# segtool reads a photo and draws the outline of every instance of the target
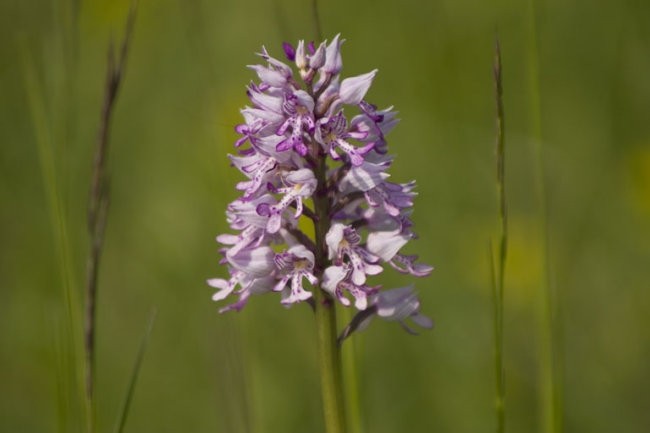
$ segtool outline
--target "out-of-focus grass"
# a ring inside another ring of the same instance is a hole
[[[541,431],[547,433],[561,433],[563,429],[562,402],[562,380],[561,337],[558,332],[561,327],[558,303],[559,301],[551,275],[554,266],[550,250],[551,235],[550,231],[546,172],[546,158],[542,121],[542,101],[540,79],[540,66],[538,22],[538,5],[536,0],[528,0],[528,67],[530,98],[531,135],[533,143],[535,183],[534,194],[536,199],[540,230],[541,262],[541,271],[538,283],[539,292],[537,296],[539,331],[539,370],[538,379],[540,416],[539,421]]]
[[[59,283],[62,288],[59,294],[61,308],[55,314],[55,332],[47,336],[53,338],[56,349],[56,375],[59,429],[73,431],[83,425],[83,420],[87,419],[90,407],[80,394],[83,385],[81,377],[83,370],[80,356],[80,305],[72,268],[68,223],[62,197],[61,184],[61,163],[56,154],[57,148],[64,148],[60,143],[65,133],[65,127],[61,128],[56,122],[67,123],[66,116],[48,114],[48,108],[63,106],[56,91],[67,87],[67,80],[54,84],[57,88],[52,92],[46,92],[41,83],[41,79],[29,51],[24,53],[23,71],[25,79],[25,86],[34,134],[37,145],[41,176],[47,200],[47,208],[57,264],[59,269],[58,276]],[[67,64],[63,62],[52,65],[58,69],[65,68]],[[45,99],[48,94],[53,95],[49,107]],[[63,41],[54,41],[54,46],[60,47]]]
[[[112,203],[100,286],[107,289],[98,300],[97,404],[99,430],[111,430],[131,369],[143,319],[152,304],[160,309],[127,424],[131,431],[214,431],[233,432],[322,431],[313,318],[308,308],[283,309],[273,296],[254,298],[242,313],[219,317],[203,280],[223,273],[213,236],[226,230],[223,209],[235,197],[234,184],[239,178],[226,159],[245,98],[244,85],[253,77],[247,68],[261,44],[280,57],[282,39],[314,34],[309,3],[292,0],[227,2],[162,0],[142,3],[126,79],[114,120],[111,157]],[[320,3],[324,35],[344,34],[344,74],[352,75],[380,68],[369,99],[381,106],[395,105],[403,121],[389,138],[395,154],[394,181],[419,181],[414,218],[420,237],[409,250],[437,268],[429,279],[417,281],[424,311],[434,317],[437,329],[413,339],[394,326],[376,320],[364,334],[358,366],[360,403],[367,432],[481,431],[493,423],[493,371],[489,269],[485,262],[485,241],[490,236],[494,214],[492,44],[496,24],[503,47],[508,108],[510,247],[504,326],[504,361],[508,374],[508,430],[537,431],[539,343],[535,329],[535,289],[541,270],[540,222],[534,195],[534,158],[527,65],[527,4],[508,0],[489,4],[473,0],[429,2],[349,2],[334,0]],[[538,1],[539,73],[553,279],[564,318],[565,430],[646,432],[649,425],[649,293],[650,223],[644,158],[650,138],[650,55],[649,7],[644,2],[604,0],[597,3]],[[30,52],[43,85],[48,118],[53,120],[61,205],[67,221],[72,279],[81,280],[86,252],[85,209],[109,36],[120,33],[129,1],[81,2],[75,19],[54,21],[54,10],[65,11],[62,0],[24,2],[8,1],[0,5],[0,330],[0,431],[47,432],[57,430],[56,365],[52,348],[57,331],[52,324],[65,308],[57,252],[48,213],[47,185],[43,185],[33,121],[24,85],[23,55]],[[58,66],[65,58],[53,45],[64,31],[76,47],[76,65],[71,71]],[[409,281],[388,271],[376,280],[388,288]],[[60,79],[66,78],[73,89],[64,91]]]
[[[506,379],[503,359],[504,355],[503,337],[504,333],[503,327],[505,283],[508,243],[508,204],[505,186],[506,181],[505,152],[505,112],[503,102],[503,90],[502,57],[498,34],[495,39],[495,48],[493,68],[495,100],[495,170],[497,206],[498,234],[495,240],[490,240],[489,258],[493,296],[493,304],[495,383],[495,397],[496,433],[505,433],[505,395]]]
[[[150,315],[148,324],[139,346],[138,351],[133,364],[133,368],[129,380],[127,390],[124,396],[122,405],[116,421],[114,432],[117,433],[121,433],[124,431],[127,421],[137,382],[146,350],[156,318],[156,310],[154,309]]]

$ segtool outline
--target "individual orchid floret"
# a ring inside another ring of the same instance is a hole
[[[414,198],[416,194],[413,190],[415,186],[414,182],[403,184],[397,184],[389,182],[383,182],[365,193],[366,199],[368,203],[371,207],[382,207],[386,212],[392,216],[397,216],[405,209],[412,207]]]
[[[432,272],[434,268],[428,265],[414,262],[418,259],[418,255],[406,255],[396,254],[388,263],[399,272],[407,274],[407,273],[417,277],[423,277],[428,276]]]
[[[314,105],[313,99],[304,91],[296,91],[285,96],[285,101],[283,105],[283,109],[287,116],[286,120],[278,129],[276,133],[279,136],[283,136],[291,127],[291,135],[276,145],[276,150],[280,152],[288,150],[293,148],[300,156],[306,156],[308,149],[304,139],[303,134],[308,133],[313,130],[315,125],[313,113]]]
[[[367,275],[375,275],[382,272],[383,268],[377,264],[378,258],[370,253],[359,245],[361,238],[354,228],[339,223],[335,223],[326,235],[326,241],[329,253],[329,259],[334,261],[335,264],[341,264],[348,260],[351,274],[351,281],[356,285],[363,285],[366,281]]]
[[[341,149],[348,157],[352,165],[357,167],[363,164],[365,155],[371,151],[374,146],[373,142],[358,148],[350,144],[347,140],[350,138],[360,140],[366,137],[367,133],[347,129],[347,121],[342,111],[337,114],[329,118],[324,118],[319,121],[319,127],[316,131],[315,138],[321,144],[334,160],[341,159],[335,148]]]
[[[354,306],[359,310],[365,310],[368,306],[368,296],[376,292],[376,290],[364,285],[359,286],[350,281],[351,271],[350,266],[331,266],[326,269],[323,276],[323,282],[321,287],[329,293],[334,296],[346,307],[351,305],[350,300],[346,297],[346,293],[350,295],[354,298]]]
[[[375,303],[377,316],[390,321],[398,321],[408,332],[415,333],[407,324],[404,320],[409,319],[422,328],[429,329],[433,327],[433,321],[419,312],[420,306],[420,302],[412,286],[407,286],[377,293]]]
[[[302,245],[297,245],[290,248],[285,252],[276,255],[274,260],[279,272],[282,276],[273,289],[275,291],[281,291],[285,290],[285,286],[290,282],[290,288],[282,301],[283,304],[290,304],[303,301],[311,298],[312,294],[303,288],[303,278],[306,278],[312,285],[316,285],[318,281],[313,272],[314,265],[315,261],[314,254]]]
[[[363,115],[358,116],[353,119],[352,123],[361,123],[360,130],[365,130],[369,133],[368,140],[374,142],[376,152],[383,155],[387,153],[387,143],[385,136],[396,126],[399,121],[396,117],[398,112],[392,111],[393,107],[389,107],[383,110],[377,110],[377,107],[365,101],[361,101],[358,107],[362,110]]]
[[[276,233],[280,228],[282,224],[282,213],[294,202],[296,206],[296,210],[294,218],[299,218],[303,211],[303,199],[311,196],[316,188],[316,180],[312,171],[306,168],[290,172],[284,176],[283,181],[288,186],[275,189],[274,192],[285,194],[276,205],[270,205],[266,203],[261,203],[257,208],[257,214],[264,216],[269,216],[267,227],[268,233]]]
[[[365,330],[375,316],[376,316],[388,321],[396,321],[409,333],[413,335],[417,335],[417,331],[410,327],[407,319],[425,329],[431,329],[433,326],[433,321],[420,313],[420,302],[412,286],[398,288],[384,291],[376,291],[370,298],[370,306],[364,310],[359,312],[343,330],[338,338],[339,344],[357,330]]]
[[[211,279],[207,281],[208,285],[219,290],[211,297],[215,301],[220,301],[226,298],[233,293],[240,295],[238,301],[219,310],[220,314],[227,311],[238,311],[242,309],[251,295],[264,293],[269,291],[275,281],[271,276],[260,278],[253,278],[245,273],[238,271],[233,271],[229,280],[220,279],[220,278]],[[235,290],[238,285],[241,289]]]
[[[248,181],[237,183],[237,189],[245,192],[243,197],[244,201],[248,199],[260,190],[261,186],[269,181],[274,174],[274,170],[279,163],[272,157],[268,157],[258,153],[253,153],[252,155],[242,157],[230,156],[231,161],[235,167],[251,179]]]

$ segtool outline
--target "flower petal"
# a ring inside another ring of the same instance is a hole
[[[400,233],[400,231],[386,232],[372,232],[368,235],[367,242],[367,250],[387,262],[391,260],[408,241],[411,237],[411,236]]]
[[[342,59],[340,50],[341,46],[344,41],[339,39],[340,35],[338,33],[327,47],[325,63],[322,68],[323,71],[329,74],[336,75],[341,71],[342,67]]]
[[[287,77],[280,72],[260,65],[249,65],[248,67],[256,72],[261,81],[273,87],[282,87],[286,85],[287,81]]]
[[[374,71],[355,77],[344,79],[341,83],[339,92],[339,96],[342,102],[346,104],[355,105],[359,104],[362,100],[367,92],[377,72],[376,68]]]
[[[263,277],[269,275],[274,268],[274,261],[273,263],[274,251],[269,247],[264,246],[260,247],[243,249],[234,254],[226,254],[229,263],[236,269],[246,273],[254,277]]]
[[[348,274],[348,268],[343,266],[329,266],[324,272],[321,287],[328,292],[333,295],[335,294],[337,286]]]
[[[326,235],[326,243],[328,247],[329,252],[328,257],[331,261],[337,254],[339,249],[339,245],[343,239],[345,226],[340,223],[334,223]]]

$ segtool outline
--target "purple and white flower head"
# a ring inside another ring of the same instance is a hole
[[[234,128],[239,135],[230,162],[247,178],[236,185],[242,195],[229,205],[226,214],[232,233],[218,236],[222,263],[228,266],[229,278],[208,279],[208,284],[217,290],[212,299],[220,301],[236,296],[237,300],[219,311],[241,310],[253,294],[280,293],[281,304],[288,305],[319,299],[359,310],[356,329],[374,316],[404,324],[407,319],[426,329],[432,322],[419,312],[420,302],[411,286],[388,290],[370,284],[373,277],[389,268],[418,277],[428,276],[434,268],[417,262],[417,256],[403,253],[409,241],[416,238],[411,222],[415,183],[390,183],[388,170],[394,159],[389,155],[386,135],[399,123],[393,108],[379,109],[365,99],[377,73],[377,69],[355,77],[341,77],[343,40],[337,35],[331,40],[317,44],[300,40],[295,46],[284,42],[283,51],[292,66],[275,58],[263,47],[259,55],[264,64],[248,66],[260,80],[247,86],[250,105],[242,109],[243,123]],[[315,239],[300,229],[308,219],[317,227]],[[350,117],[345,113],[358,113]]]

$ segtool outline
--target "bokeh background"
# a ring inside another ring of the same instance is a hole
[[[424,312],[436,320],[436,328],[417,337],[406,335],[398,325],[376,321],[354,340],[358,389],[363,432],[482,432],[494,430],[494,343],[488,243],[497,235],[492,64],[496,31],[502,43],[510,237],[505,296],[505,364],[507,379],[507,429],[513,432],[541,432],[541,284],[546,278],[555,295],[557,366],[562,378],[562,424],[566,432],[650,432],[650,18],[650,3],[638,0],[435,1],[333,0],[319,2],[324,36],[344,35],[344,75],[355,75],[376,68],[380,71],[368,99],[381,106],[396,105],[402,121],[388,141],[397,157],[392,179],[419,183],[414,219],[421,238],[409,248],[437,268],[429,279],[417,281]],[[97,425],[100,432],[111,431],[124,398],[132,366],[152,308],[159,311],[133,399],[126,432],[323,432],[314,323],[308,307],[282,308],[275,296],[256,298],[239,314],[219,315],[204,279],[224,275],[213,236],[226,230],[224,211],[240,176],[227,166],[241,107],[246,104],[245,86],[254,75],[247,68],[262,44],[281,57],[281,41],[315,37],[311,2],[292,0],[140,0],[126,73],[113,120],[110,151],[111,205],[100,277],[98,321]],[[80,359],[74,355],[78,335],[88,241],[85,217],[109,40],[121,38],[129,6],[125,0],[1,0],[0,17],[0,432],[84,431],[79,385]],[[535,194],[540,164],[536,146],[541,145],[547,203],[547,229]],[[388,271],[376,279],[388,288],[409,281]],[[548,238],[548,267],[544,266],[545,234]]]

